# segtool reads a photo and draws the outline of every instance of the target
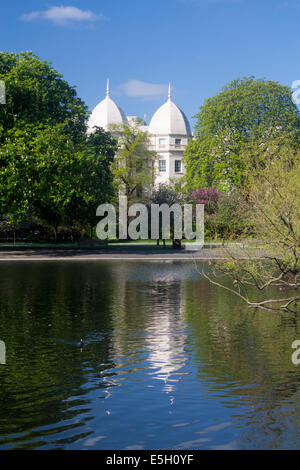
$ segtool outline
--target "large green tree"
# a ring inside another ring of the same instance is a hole
[[[186,169],[186,179],[190,189],[211,186],[221,189],[227,190],[240,185],[243,181],[245,170],[243,155],[245,147],[250,141],[263,142],[272,135],[277,135],[282,131],[286,132],[298,130],[300,126],[299,112],[291,97],[291,90],[287,87],[275,82],[251,77],[232,81],[215,96],[206,100],[196,116],[195,139],[190,142],[186,149],[185,165]]]
[[[49,63],[41,61],[38,57],[31,53],[10,54],[0,53],[0,80],[5,81],[7,94],[6,105],[1,105],[0,112],[0,213],[4,218],[7,214],[12,222],[18,222],[32,216],[52,228],[56,236],[58,226],[62,224],[79,228],[86,227],[90,231],[96,224],[96,210],[98,205],[111,200],[113,193],[111,166],[116,150],[116,141],[111,135],[98,128],[93,134],[87,135],[86,130],[87,108],[77,95],[75,90],[52,67]]]
[[[96,209],[99,204],[106,202],[113,197],[112,175],[110,169],[116,148],[116,141],[108,134],[99,129],[89,137],[82,133],[80,142],[77,136],[76,142],[69,138],[63,123],[52,126],[43,125],[37,126],[29,125],[21,130],[9,132],[7,138],[0,148],[0,207],[2,214],[9,214],[12,221],[20,221],[29,216],[34,217],[52,228],[56,236],[58,226],[62,224],[79,228],[88,226],[89,230],[96,225]]]
[[[56,71],[49,62],[43,61],[32,52],[10,53],[0,52],[0,80],[4,81],[6,89],[6,105],[1,107],[0,120],[0,125],[5,131],[14,128],[18,128],[22,129],[24,125],[31,123],[35,125],[45,123],[53,125],[67,121],[74,134],[84,130],[85,125],[85,121],[88,115],[88,109],[83,102],[77,95],[75,87],[70,86],[63,78],[63,76]]]

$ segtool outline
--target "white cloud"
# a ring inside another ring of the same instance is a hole
[[[154,84],[132,79],[129,79],[126,83],[121,85],[117,87],[116,92],[118,94],[124,94],[129,97],[150,98],[161,96],[167,94],[168,86],[160,84]]]
[[[47,20],[56,24],[65,25],[74,22],[92,22],[105,17],[101,14],[96,14],[89,10],[80,10],[79,8],[70,6],[71,7],[61,6],[55,6],[43,11],[37,11],[22,15],[21,18],[24,21],[33,21],[41,19],[43,20]]]
[[[30,12],[32,13],[22,15],[21,18],[22,20],[27,21],[32,21],[39,18],[41,16],[41,12]]]

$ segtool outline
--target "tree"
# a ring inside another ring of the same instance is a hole
[[[88,109],[83,102],[77,95],[75,88],[70,86],[57,71],[53,68],[49,62],[43,61],[32,52],[10,53],[0,52],[0,80],[4,81],[6,89],[6,105],[1,107],[0,118],[0,126],[5,131],[14,128],[22,129],[24,125],[31,124],[37,125],[46,123],[50,125],[54,125],[59,123],[68,122],[69,130],[74,137],[80,132],[85,132],[85,122],[88,116]]]
[[[7,97],[6,105],[0,107],[0,213],[3,218],[8,215],[10,223],[19,222],[32,216],[52,228],[56,237],[58,225],[64,224],[81,229],[88,226],[90,233],[96,222],[96,210],[99,204],[110,201],[113,196],[112,175],[110,167],[116,151],[116,140],[109,134],[98,128],[90,137],[86,132],[87,108],[77,95],[75,88],[70,86],[52,67],[50,63],[42,61],[31,52],[17,54],[9,53],[0,53],[0,80],[5,81]]]
[[[77,189],[72,192],[73,196],[67,208],[66,219],[71,225],[77,224],[82,227],[89,227],[91,237],[94,228],[98,221],[96,214],[96,209],[100,204],[109,202],[113,200],[115,195],[115,191],[113,185],[113,176],[111,170],[111,166],[117,150],[117,141],[113,138],[109,132],[105,132],[98,127],[95,131],[82,141],[78,154],[78,159],[75,166],[78,177]]]
[[[148,133],[141,128],[142,122],[139,118],[119,127],[112,127],[111,131],[119,137],[118,142],[118,150],[112,166],[112,170],[114,178],[114,184],[116,191],[121,191],[127,196],[129,203],[139,198],[147,197],[153,187],[155,167],[154,163],[157,158],[156,152],[149,150],[148,147],[150,142]]]
[[[244,197],[248,205],[248,216],[254,229],[259,242],[248,242],[240,252],[227,248],[225,254],[228,259],[225,263],[219,264],[217,270],[226,274],[231,281],[230,287],[224,285],[203,273],[214,284],[229,290],[246,302],[250,306],[293,312],[297,312],[297,304],[300,300],[300,181],[300,150],[294,150],[293,156],[290,148],[280,147],[276,140],[263,147],[259,146],[253,147],[245,157],[247,164],[247,182],[243,191]],[[272,159],[267,158],[272,155]],[[256,298],[252,295],[257,294]]]
[[[227,191],[234,187],[239,187],[243,182],[245,171],[243,152],[246,143],[250,141],[263,142],[273,134],[294,131],[300,128],[300,118],[298,109],[291,99],[291,90],[287,87],[273,81],[267,81],[251,77],[232,81],[215,96],[206,100],[196,117],[197,121],[195,128],[196,139],[189,142],[185,154],[186,179],[190,189],[210,186]]]
[[[10,214],[12,221],[21,221],[30,216],[36,218],[52,228],[56,239],[58,226],[62,224],[79,227],[96,225],[96,210],[99,204],[111,200],[113,196],[112,177],[110,167],[116,148],[116,142],[110,135],[99,129],[92,135],[81,134],[81,140],[77,137],[75,142],[71,138],[64,124],[51,125],[43,125],[37,126],[29,125],[20,130],[9,131],[6,139],[0,150],[0,198],[2,214]]]
[[[171,184],[161,183],[152,191],[151,198],[151,203],[160,205],[165,203],[169,206],[172,206],[174,204],[182,204],[186,201],[184,201],[184,196],[180,193],[176,191],[175,187]]]

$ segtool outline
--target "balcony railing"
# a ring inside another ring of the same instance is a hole
[[[159,150],[180,150],[178,151],[184,150],[187,144],[183,145],[184,144],[179,145],[173,144],[167,144],[163,146],[158,145],[154,145],[152,144],[148,147],[152,150],[156,149]]]

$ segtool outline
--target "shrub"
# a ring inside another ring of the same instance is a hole
[[[218,206],[218,202],[222,194],[220,191],[214,188],[210,187],[206,188],[201,188],[194,190],[192,194],[190,196],[192,200],[195,204],[204,204],[205,206],[205,212],[208,214],[212,214],[216,212]]]
[[[249,235],[253,232],[248,214],[248,206],[244,199],[241,195],[236,192],[233,192],[229,194],[222,194],[219,198],[217,206],[217,210],[213,213],[207,214],[205,220],[206,235],[211,238],[220,238],[225,239],[236,238],[245,235]]]

